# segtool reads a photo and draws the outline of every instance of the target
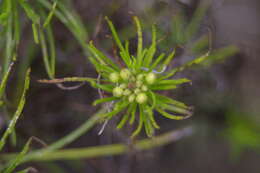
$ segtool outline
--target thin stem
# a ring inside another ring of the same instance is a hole
[[[32,160],[34,158],[41,157],[41,156],[54,151],[55,150],[62,148],[67,145],[69,144],[84,134],[89,130],[96,124],[97,124],[102,117],[101,114],[105,112],[105,109],[102,109],[99,111],[84,123],[78,128],[66,136],[62,138],[56,142],[50,145],[46,148],[30,153],[24,158],[24,161]]]
[[[126,153],[130,151],[130,147],[124,144],[113,144],[111,145],[107,145],[94,147],[90,147],[79,149],[69,149],[50,152],[46,152],[35,155],[32,155],[25,160],[26,161],[43,161],[64,160],[68,160],[88,158],[109,156],[114,155],[118,155]],[[188,127],[181,129],[166,133],[162,135],[152,138],[141,140],[136,142],[133,148],[137,150],[137,151],[146,150],[165,145],[178,140],[184,137],[189,136],[193,133],[193,131],[192,127]],[[4,159],[8,159],[12,158],[15,154],[13,154],[2,155]]]

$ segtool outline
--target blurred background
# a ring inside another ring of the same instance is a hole
[[[79,15],[83,22],[88,34],[86,41],[93,40],[96,46],[106,52],[110,57],[114,56],[110,32],[103,16],[108,16],[113,22],[122,38],[130,39],[132,52],[136,47],[136,39],[132,19],[133,14],[138,16],[143,24],[144,32],[144,45],[150,45],[151,25],[155,23],[159,31],[159,52],[171,52],[175,47],[178,53],[171,67],[174,67],[210,50],[215,50],[232,45],[236,46],[240,51],[219,63],[213,63],[209,66],[196,66],[179,74],[180,77],[186,77],[193,80],[192,85],[184,85],[178,89],[165,93],[195,108],[194,115],[189,119],[181,121],[170,121],[158,116],[157,120],[162,128],[155,133],[157,135],[191,125],[194,130],[192,135],[168,145],[147,151],[131,153],[125,155],[68,161],[42,162],[36,162],[26,163],[23,167],[31,166],[42,173],[142,173],[186,173],[190,172],[203,173],[227,173],[231,172],[242,173],[260,173],[260,167],[260,105],[260,67],[260,21],[260,2],[256,0],[218,0],[206,1],[188,0],[75,0],[66,2]],[[22,88],[23,76],[27,67],[31,66],[32,70],[31,76],[32,80],[31,85],[23,115],[17,125],[17,135],[18,147],[7,146],[6,152],[18,151],[29,137],[35,136],[48,144],[64,136],[76,128],[100,108],[92,106],[92,102],[99,97],[97,91],[87,84],[75,90],[63,90],[54,85],[38,83],[38,79],[48,78],[44,66],[40,48],[33,43],[30,22],[23,20],[21,43],[18,49],[18,61],[16,70],[13,72],[8,84],[7,95],[11,102],[16,103]],[[56,70],[56,77],[85,76],[97,77],[97,73],[86,57],[80,46],[71,33],[59,20],[53,18],[52,23],[57,55]],[[88,133],[68,146],[68,148],[77,148],[117,143],[127,143],[129,135],[129,130],[116,131],[117,118],[108,123],[102,135],[97,135],[102,125],[98,125]],[[195,14],[199,14],[195,26],[197,33],[191,32],[192,38],[188,40],[182,38],[181,34],[183,30],[194,18]],[[6,126],[4,119],[0,117],[0,127]],[[34,143],[33,148],[41,148],[41,146]],[[16,108],[9,106],[11,110]],[[139,137],[144,138],[145,134]]]

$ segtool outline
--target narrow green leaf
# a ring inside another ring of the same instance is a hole
[[[12,70],[13,63],[11,63],[7,71],[4,75],[1,82],[0,87],[0,101],[2,99],[6,86],[8,78],[10,74],[11,68]]]
[[[178,101],[165,96],[159,94],[155,94],[157,100],[158,100],[165,103],[174,105],[175,106],[180,107],[186,109],[190,108],[189,107],[183,103]]]
[[[136,114],[137,103],[134,102],[132,105],[131,112],[131,117],[129,121],[129,124],[132,125],[134,123]]]
[[[51,63],[49,58],[48,49],[47,51],[47,46],[44,33],[42,29],[40,27],[39,30],[39,35],[40,43],[42,51],[44,63],[47,73],[50,79],[51,77],[51,79],[54,78],[54,75],[52,71]]]
[[[185,115],[184,119],[185,118],[190,117],[192,114],[192,110],[191,108],[186,106],[187,105],[183,106],[182,103],[175,104],[176,101],[173,100],[167,97],[164,96],[162,96],[166,98],[163,98],[157,101],[157,103],[156,107],[165,110],[173,111],[173,112]]]
[[[122,115],[122,118],[118,124],[116,128],[119,129],[121,129],[126,123],[130,116],[130,114],[128,111],[127,113]]]
[[[129,105],[126,113],[118,124],[117,127],[117,129],[121,129],[126,123],[127,121],[130,117],[130,115],[132,119],[132,115],[135,114],[136,108],[136,103],[133,103]]]
[[[6,140],[10,133],[11,134],[13,130],[14,132],[15,125],[22,112],[23,108],[25,104],[25,99],[26,93],[29,87],[30,81],[30,76],[29,78],[30,70],[28,70],[26,74],[25,82],[24,84],[24,88],[22,96],[18,105],[18,107],[11,121],[10,122],[8,127],[1,139],[0,142],[0,152],[5,144]]]
[[[218,63],[221,63],[222,62],[227,58],[234,55],[235,54],[239,52],[239,49],[237,47],[230,45],[232,46],[229,46],[222,48],[216,50],[211,53],[206,60],[207,61],[202,62],[203,65],[208,66]]]
[[[16,157],[16,158],[11,161],[7,168],[4,172],[5,173],[12,173],[17,166],[21,163],[24,157],[29,150],[30,145],[32,141],[32,138],[30,138],[26,143],[22,150]]]
[[[183,12],[177,13],[173,18],[172,27],[173,33],[172,31],[173,38],[175,45],[172,46],[180,45],[184,44],[186,40],[185,41],[185,37],[184,30],[185,32],[184,25],[185,25],[184,20],[185,22],[184,15],[182,13]]]
[[[114,85],[106,84],[100,84],[92,82],[93,83],[91,83],[93,87],[102,89],[103,90],[108,92],[112,92],[113,91]]]
[[[138,38],[137,51],[137,62],[139,66],[140,67],[143,60],[142,51],[143,42],[142,33],[141,25],[139,20],[137,16],[134,16],[133,18],[136,25]]]
[[[176,73],[181,71],[193,65],[202,63],[204,61],[208,58],[209,54],[209,52],[207,52],[207,53],[186,63],[185,64],[180,66],[180,67],[175,68],[170,71],[164,76],[159,79],[165,79],[170,77],[176,74]]]
[[[153,109],[154,108],[149,108],[147,105],[146,110],[147,114],[153,126],[158,129],[160,128],[158,124],[156,122],[154,118]]]
[[[66,17],[60,10],[57,9],[54,11],[54,15],[64,24],[71,30],[72,28],[67,18]],[[49,1],[45,0],[37,0],[37,2],[39,2],[42,6],[51,11],[53,6]]]
[[[115,115],[122,111],[127,107],[129,103],[127,102],[117,102],[114,107],[112,111],[106,114],[105,117],[108,117],[109,119],[113,117]]]
[[[173,105],[163,104],[161,104],[160,107],[166,110],[168,110],[178,113],[183,114],[189,116],[193,115],[192,114],[192,111],[191,113],[190,109],[178,107]]]
[[[18,2],[17,1],[13,1],[13,9],[14,25],[14,38],[16,43],[16,47],[17,46],[20,40],[20,17],[18,11],[19,13],[18,9],[17,4],[18,6]]]
[[[209,5],[204,2],[200,2],[200,3],[195,12],[193,16],[191,21],[184,32],[185,33],[185,37],[186,41],[190,40],[198,30],[201,21],[207,11],[208,7],[208,6]]]
[[[105,17],[105,19],[107,22],[109,26],[112,33],[113,37],[115,40],[118,46],[123,53],[125,51],[120,39],[119,38],[115,28],[113,24],[109,19],[108,17]]]
[[[54,15],[67,27],[74,36],[79,43],[83,50],[85,55],[88,56],[89,56],[88,47],[86,41],[88,38],[88,34],[84,25],[79,16],[71,9],[67,7],[60,2],[57,4],[56,10],[54,11]],[[42,6],[51,11],[52,9],[53,4],[49,3],[48,0],[37,0]]]
[[[178,87],[174,85],[170,85],[166,84],[167,85],[154,85],[149,88],[152,90],[166,90],[175,89]]]
[[[122,58],[128,67],[129,67],[129,66],[131,62],[130,58],[127,53],[122,44],[121,40],[119,38],[115,28],[113,24],[108,18],[109,17],[105,17],[105,19],[107,22],[109,26],[112,33],[112,35],[117,45],[122,53]]]
[[[156,105],[156,97],[154,93],[155,92],[150,91],[148,92],[149,96],[149,97],[153,98],[150,100],[148,100],[152,102],[151,109],[155,109],[154,108]]]
[[[156,84],[156,86],[163,85],[179,85],[184,83],[188,83],[192,81],[186,78],[180,78],[182,79],[177,79],[167,80],[163,80],[156,82],[155,86]]]
[[[238,51],[237,47],[233,46],[230,46],[223,48],[216,51],[211,54],[208,52],[197,58],[188,62],[181,66],[170,71],[164,76],[160,78],[162,80],[170,77],[176,74],[176,73],[181,71],[193,65],[199,65],[197,64],[208,65],[206,66],[213,64],[213,62],[215,63],[219,61],[223,61],[226,57],[231,56],[238,52]]]
[[[131,57],[129,50],[129,42],[127,39],[125,42],[125,52],[126,50],[125,54],[129,57],[130,64],[129,65],[133,64],[132,63],[132,61],[130,57]]]
[[[156,59],[152,65],[151,64],[150,70],[154,70],[160,62],[161,62],[165,55],[163,52],[161,55],[160,53],[160,56],[156,58]]]
[[[68,24],[70,25],[67,25],[68,27],[75,36],[80,43],[81,45],[84,49],[85,51],[87,48],[86,41],[88,37],[88,34],[82,21],[80,17],[73,9],[68,7],[63,3],[59,3],[57,4],[59,8],[64,14],[68,21]]]
[[[152,31],[152,43],[149,49],[148,50],[148,51],[145,57],[144,56],[143,65],[145,67],[149,67],[153,59],[154,55],[156,51],[156,28],[153,24]]]
[[[177,120],[181,120],[187,118],[184,116],[182,116],[170,114],[166,112],[159,108],[156,108],[157,111],[163,116],[167,118]]]
[[[50,63],[50,67],[52,75],[55,76],[55,72],[56,56],[55,40],[54,38],[51,26],[49,24],[46,28],[47,41],[49,46],[50,60],[49,59]]]
[[[142,113],[144,123],[145,131],[148,137],[152,137],[154,133],[154,129],[152,125],[151,124],[150,119],[147,113],[146,115],[144,112],[143,106],[139,106],[141,107],[140,112],[141,115]]]
[[[206,50],[204,49],[208,48],[210,43],[209,44],[210,39],[209,41],[209,35],[205,35],[207,34],[204,35],[194,42],[191,46],[192,46],[191,49],[192,53],[196,54],[201,53],[199,52]]]
[[[171,62],[174,57],[175,53],[175,48],[168,56],[164,61],[165,62],[162,62],[160,71],[164,66],[166,66]]]
[[[131,61],[130,57],[127,57],[127,53],[126,52],[119,51],[119,54],[120,56],[123,60],[124,61],[127,67],[131,67],[132,61]],[[127,57],[127,58],[126,58]]]
[[[5,74],[7,71],[11,61],[12,61],[12,58],[14,54],[14,50],[15,42],[13,36],[13,15],[11,12],[9,17],[8,17],[6,29],[5,36],[6,40],[5,51],[3,63],[2,68],[2,74]]]
[[[94,58],[92,57],[88,57],[90,61],[95,67],[98,72],[105,72],[109,74],[113,72],[115,72],[115,70],[110,67],[99,62]]]
[[[105,65],[107,64],[112,66],[115,70],[119,70],[119,68],[111,59],[106,56],[94,46],[93,42],[91,41],[89,44],[89,49],[99,62],[104,64]]]
[[[132,133],[131,138],[133,138],[137,136],[141,131],[143,126],[144,121],[143,120],[143,116],[140,112],[139,119],[139,121],[137,129]]]
[[[40,17],[39,16],[34,10],[31,6],[30,4],[23,0],[18,0],[18,1],[24,10],[25,10],[26,14],[28,17],[29,18],[31,19],[33,23],[38,24],[39,24],[40,20]]]
[[[37,27],[36,25],[38,24],[32,23],[32,27],[34,42],[37,44],[39,44],[39,39]]]
[[[106,97],[104,98],[98,99],[93,102],[94,107],[95,106],[102,103],[106,102],[110,102],[115,100],[119,98],[115,97]]]
[[[57,5],[57,1],[56,0],[53,4],[52,8],[47,17],[43,25],[44,28],[46,28],[50,23],[55,11]]]

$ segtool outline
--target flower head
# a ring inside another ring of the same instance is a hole
[[[174,56],[174,51],[167,56],[163,53],[157,57],[155,56],[156,48],[156,31],[154,26],[152,30],[152,44],[147,48],[143,49],[141,25],[137,17],[133,17],[137,27],[138,41],[136,56],[129,53],[129,43],[126,41],[125,45],[123,45],[117,34],[114,26],[110,20],[106,18],[114,39],[119,49],[119,54],[124,64],[124,67],[118,64],[96,48],[91,41],[89,45],[89,49],[93,56],[90,60],[102,77],[100,82],[92,82],[93,86],[111,94],[107,97],[99,99],[94,102],[95,105],[101,103],[114,101],[113,109],[111,111],[104,114],[105,118],[110,119],[122,112],[123,112],[121,120],[118,124],[117,128],[121,128],[128,122],[132,124],[137,121],[137,127],[131,136],[136,136],[144,128],[148,136],[152,136],[155,128],[156,130],[160,126],[156,123],[154,115],[155,111],[166,118],[178,120],[184,119],[192,115],[191,108],[181,102],[175,100],[166,96],[159,94],[158,91],[163,90],[171,90],[176,88],[181,84],[189,82],[191,81],[185,78],[179,79],[169,79],[176,73],[184,69],[184,67],[191,65],[192,63],[171,70],[166,73],[157,72],[165,68],[170,62]]]

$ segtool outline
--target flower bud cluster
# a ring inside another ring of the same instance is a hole
[[[145,103],[148,99],[147,93],[149,89],[149,86],[153,84],[156,80],[156,76],[154,73],[150,72],[145,72],[136,74],[136,73],[125,68],[118,72],[111,73],[109,76],[110,81],[114,83],[116,83],[116,85],[113,90],[113,95],[116,97],[125,97],[129,102],[133,102],[135,101],[140,104],[141,104]]]

